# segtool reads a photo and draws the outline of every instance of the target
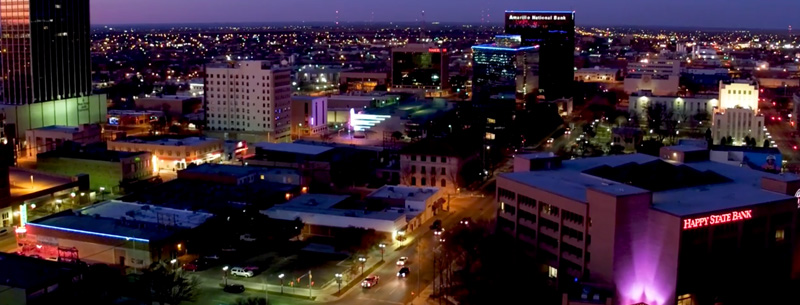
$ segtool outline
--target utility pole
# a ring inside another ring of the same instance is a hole
[[[313,286],[312,278],[312,274],[310,269],[308,273],[309,279],[309,299],[313,298],[312,297],[312,284]]]

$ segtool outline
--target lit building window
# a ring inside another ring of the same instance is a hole
[[[785,237],[785,233],[784,229],[777,229],[775,233],[775,237],[776,241],[783,241]]]
[[[547,266],[549,267],[548,274],[548,276],[551,278],[557,278],[558,276],[558,272],[557,268],[551,266]]]

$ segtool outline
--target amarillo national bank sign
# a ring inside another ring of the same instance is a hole
[[[515,21],[567,21],[572,19],[572,14],[560,14],[556,15],[552,14],[547,15],[539,14],[508,14],[508,20]]]

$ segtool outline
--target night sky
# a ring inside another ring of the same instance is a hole
[[[578,25],[621,25],[744,28],[764,28],[785,29],[791,24],[800,30],[800,0],[771,0],[765,1],[743,0],[550,0],[386,0],[92,0],[92,24],[197,23],[274,22],[289,22],[293,23],[335,21],[335,10],[340,10],[339,17],[340,22],[367,22],[372,19],[376,22],[413,22],[420,19],[420,11],[426,10],[426,21],[477,23],[481,21],[482,10],[488,10],[491,22],[501,23],[503,10],[575,10]]]

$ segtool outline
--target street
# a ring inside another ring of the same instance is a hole
[[[266,272],[249,279],[245,279],[229,276],[226,280],[230,283],[242,283],[248,288],[243,294],[233,294],[224,292],[220,286],[223,279],[221,270],[215,268],[195,273],[201,280],[201,299],[194,304],[232,304],[238,297],[257,296],[264,296],[263,288],[265,279],[270,278],[268,287],[271,304],[308,304],[329,301],[334,304],[409,304],[417,294],[431,284],[433,277],[433,264],[432,260],[433,248],[440,242],[434,239],[433,232],[426,227],[424,232],[405,245],[386,251],[384,255],[385,263],[372,273],[380,277],[379,284],[371,288],[362,288],[359,283],[352,287],[338,300],[332,295],[337,292],[336,282],[321,283],[324,279],[313,278],[320,281],[314,287],[326,285],[311,292],[317,301],[311,301],[288,295],[304,296],[308,294],[307,284],[293,288],[285,284],[283,288],[286,295],[280,295],[280,285],[275,278]],[[436,217],[442,219],[442,226],[446,229],[453,228],[463,217],[470,217],[474,220],[493,220],[496,212],[494,205],[494,196],[451,197],[450,212],[445,212]],[[398,278],[396,260],[402,256],[410,257],[408,265],[411,272],[407,278]],[[429,226],[433,222],[432,218],[425,226]]]

